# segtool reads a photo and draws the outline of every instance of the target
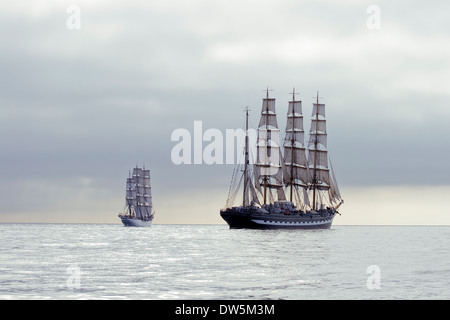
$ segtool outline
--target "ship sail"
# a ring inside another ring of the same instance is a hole
[[[258,183],[256,185],[257,189],[263,194],[263,200],[264,204],[277,200],[286,200],[282,186],[281,153],[279,142],[279,132],[276,115],[275,106],[275,98],[269,98],[268,91],[265,98],[263,99],[260,122],[257,131],[257,152],[256,173]]]
[[[142,169],[140,168],[134,168],[133,170],[133,174],[132,176],[136,191],[136,204],[134,208],[135,210],[136,216],[138,219],[142,219],[144,215],[143,216],[142,208],[141,203],[142,205],[143,191],[143,176]]]
[[[126,201],[127,213],[130,215],[132,215],[132,213],[131,209],[135,207],[133,206],[136,206],[136,191],[134,187],[133,179],[131,177],[126,179]]]
[[[133,170],[131,181],[134,186],[135,190],[135,197],[132,202],[137,219],[147,219],[151,216],[152,204],[151,197],[150,176],[150,172],[151,171],[136,167]]]
[[[325,104],[320,104],[318,93],[317,95],[316,103],[313,103],[313,107],[311,119],[310,135],[309,137],[308,148],[309,188],[313,190],[312,199],[312,206],[313,210],[317,210],[318,204],[325,205],[325,200],[321,191],[329,191],[331,183],[328,163],[327,140],[325,113]]]
[[[302,208],[310,205],[307,192],[308,182],[308,165],[306,155],[304,137],[302,106],[302,101],[295,101],[295,88],[292,93],[293,95],[292,101],[289,101],[288,107],[286,128],[285,133],[285,137],[283,145],[284,154],[283,161],[283,180],[284,184],[287,188],[286,193],[289,194],[289,201],[296,203],[297,207]]]
[[[259,176],[256,165],[254,165],[256,156],[251,152],[253,148],[250,149],[248,120],[249,118],[249,109],[246,107],[245,140],[244,147],[240,156],[244,155],[244,162],[238,161],[239,165],[234,170],[230,187],[225,207],[232,207],[235,203],[237,195],[243,184],[243,195],[242,206],[245,207],[255,204],[261,205],[260,198],[262,198],[260,184],[254,182],[258,180]],[[239,177],[238,172],[244,172]]]
[[[143,186],[144,184],[143,193],[143,205],[144,217],[148,217],[151,216],[152,212],[151,213],[152,207],[152,197],[151,193],[150,176],[150,170],[143,169]]]
[[[343,202],[338,186],[334,173],[333,167],[330,159],[330,169],[331,167],[330,176],[331,180],[330,178],[331,185],[329,191],[329,193],[330,203],[338,208]]]

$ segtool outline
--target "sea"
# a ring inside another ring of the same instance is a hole
[[[30,224],[0,223],[0,299],[5,300],[210,300],[393,300],[450,300],[450,226],[333,226],[327,230],[263,230],[229,229],[227,225],[173,225],[155,224],[148,228],[125,227],[119,224]]]

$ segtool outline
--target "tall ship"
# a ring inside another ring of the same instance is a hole
[[[266,96],[263,100],[260,121],[257,129],[256,148],[256,154],[252,154],[252,147],[250,143],[248,122],[249,116],[247,107],[246,114],[244,153],[244,162],[235,168],[225,208],[220,210],[220,215],[231,228],[272,229],[304,229],[319,228],[326,229],[330,228],[339,208],[343,203],[328,155],[327,146],[327,137],[325,113],[325,104],[319,103],[319,96],[318,92],[312,110],[308,144],[305,144],[305,135],[303,125],[302,102],[295,100],[295,88],[292,93],[292,100],[288,104],[286,128],[282,146],[279,142],[279,131],[274,98],[269,98],[269,90],[267,89]],[[242,194],[242,202],[235,206],[235,200],[240,190]]]
[[[118,216],[125,226],[142,227],[151,227],[154,216],[150,180],[150,170],[144,168],[140,168],[136,166],[131,173],[129,171],[129,176],[126,180],[126,189],[125,206],[122,212]]]

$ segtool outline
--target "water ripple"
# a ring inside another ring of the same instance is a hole
[[[273,230],[230,230],[226,226],[178,225],[155,225],[150,228],[127,228],[117,225],[8,224],[0,224],[0,235],[3,245],[0,252],[0,299],[394,299],[450,299],[448,281],[450,277],[449,227],[350,227],[337,226],[330,230],[293,231]],[[367,271],[370,265],[378,266],[381,271],[381,289],[370,290],[367,284],[371,275]],[[417,243],[427,244],[420,247]]]

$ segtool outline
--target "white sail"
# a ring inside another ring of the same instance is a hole
[[[277,123],[275,107],[275,99],[269,98],[267,92],[267,97],[263,99],[261,117],[258,128],[257,147],[257,156],[256,167],[259,183],[264,196],[264,202],[267,203],[267,195],[269,196],[269,200],[273,201],[277,199],[284,198],[282,191],[278,190],[276,195],[272,194],[272,189],[278,189],[282,188],[281,152],[279,141],[279,131]]]
[[[151,216],[152,212],[152,196],[151,192],[150,175],[150,170],[143,169],[143,177],[144,177],[143,181],[144,185],[143,194],[143,200],[145,213],[144,216],[147,217]]]
[[[252,201],[256,204],[261,205],[257,192],[255,189],[255,187],[250,183],[249,185],[251,197],[252,197],[251,201]]]
[[[234,170],[228,195],[225,207],[231,207],[237,204],[243,205],[244,207],[253,204],[251,203],[261,205],[260,199],[262,199],[260,185],[258,181],[259,176],[257,166],[253,165],[247,164],[247,173],[245,170],[245,163],[238,165]],[[238,195],[239,191],[243,191],[243,198],[242,202],[238,201],[235,197]],[[249,152],[249,158],[253,158],[251,152]],[[237,174],[242,171],[242,175]],[[247,179],[245,179],[245,174],[247,174]],[[243,149],[243,154],[245,153],[245,149]],[[245,185],[245,180],[247,180],[247,184]],[[249,160],[249,162],[253,162],[253,160]]]
[[[306,209],[309,205],[309,200],[307,192],[308,182],[308,165],[306,156],[302,107],[302,101],[295,101],[295,90],[294,88],[292,101],[289,100],[286,124],[285,137],[283,144],[284,155],[283,158],[283,182],[286,187],[286,194],[289,195],[289,201],[294,202],[299,209]]]
[[[329,191],[329,195],[330,201],[332,204],[339,204],[342,200],[342,199],[338,186],[334,173],[334,172],[331,161],[330,159],[330,164],[331,172],[330,176],[331,184]]]
[[[127,206],[129,206],[134,205],[133,200],[135,200],[135,196],[133,182],[132,178],[127,178],[126,183],[126,202]]]
[[[286,133],[283,145],[284,155],[283,159],[284,165],[283,180],[285,185],[288,186],[292,185],[306,187],[308,182],[307,168],[308,169],[305,149],[304,140],[303,118],[302,111],[302,105],[301,101],[290,101],[288,109],[286,129]]]
[[[139,182],[139,179],[142,178],[143,178],[143,172],[141,168],[136,167],[136,168],[133,169],[133,177],[136,177],[136,182]]]
[[[308,145],[308,161],[309,173],[308,182],[312,188],[315,188],[319,190],[328,190],[330,187],[330,178],[328,164],[327,139],[325,112],[325,105],[314,103],[313,108],[309,140]]]

